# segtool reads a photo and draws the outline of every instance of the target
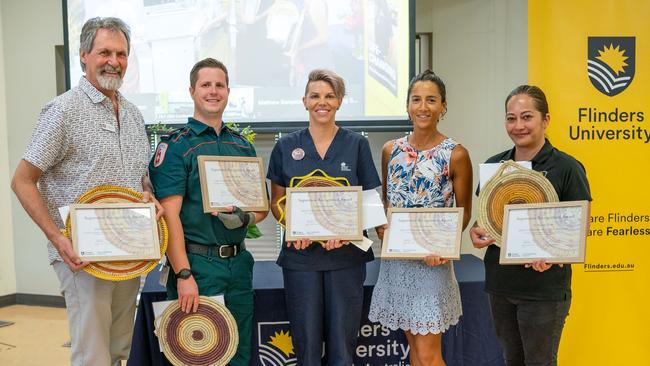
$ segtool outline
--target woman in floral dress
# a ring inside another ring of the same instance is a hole
[[[471,214],[472,165],[467,150],[452,139],[439,132],[437,127],[440,119],[447,111],[446,92],[444,82],[431,71],[427,70],[412,79],[408,88],[407,111],[413,124],[413,133],[409,136],[387,142],[383,147],[382,156],[383,196],[386,207],[452,207],[455,201],[457,207],[464,207],[463,228],[467,227]],[[393,330],[400,329],[404,331],[410,347],[410,361],[413,366],[445,365],[441,350],[441,335],[452,325],[456,324],[462,312],[459,291],[452,264],[446,259],[436,256],[429,256],[422,260],[382,260],[379,277],[373,295],[369,316],[370,321],[376,321]]]

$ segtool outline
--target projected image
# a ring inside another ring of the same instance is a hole
[[[394,7],[395,2],[389,3],[389,0],[378,0],[372,4],[369,14],[370,20],[368,37],[369,41],[368,62],[368,68],[369,74],[383,85],[395,95],[397,95],[397,82],[398,66],[397,49],[398,21],[397,17],[398,13]]]
[[[409,70],[409,10],[408,1],[374,0],[98,0],[67,0],[68,51],[70,56],[70,82],[73,87],[82,75],[78,55],[80,30],[85,20],[97,16],[114,16],[122,18],[131,28],[132,34],[129,64],[121,92],[139,107],[148,123],[162,122],[168,124],[185,123],[194,108],[188,92],[190,69],[196,61],[208,57],[216,58],[225,63],[229,70],[231,93],[224,117],[228,121],[249,123],[305,121],[306,117],[301,103],[308,72],[316,68],[330,68],[346,80],[347,95],[337,116],[341,120],[357,121],[372,120],[405,120],[404,104]]]

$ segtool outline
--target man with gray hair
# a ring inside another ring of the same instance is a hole
[[[143,118],[140,112],[118,92],[127,68],[129,49],[129,28],[122,20],[115,18],[92,18],[83,25],[80,40],[80,62],[85,73],[77,86],[47,103],[41,113],[29,144],[12,180],[12,188],[26,211],[48,239],[48,257],[60,281],[61,290],[65,298],[72,342],[71,365],[119,365],[120,361],[128,357],[132,336],[136,297],[139,287],[139,278],[116,282],[99,279],[81,270],[87,263],[81,261],[73,249],[70,239],[62,234],[63,223],[57,208],[70,205],[84,192],[99,185],[110,184],[143,191],[144,201],[155,201],[161,215],[161,208],[152,196],[147,173],[147,166],[150,153]]]

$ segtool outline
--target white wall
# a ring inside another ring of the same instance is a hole
[[[5,74],[6,110],[8,145],[9,159],[9,174],[2,177],[12,176],[16,166],[23,154],[41,108],[49,100],[56,96],[55,53],[54,45],[63,44],[62,5],[61,0],[2,0],[2,31]],[[12,193],[10,210],[13,221],[13,240],[15,255],[15,269],[16,288],[14,292],[34,294],[59,295],[57,278],[48,263],[45,237],[26,214]],[[8,211],[2,206],[3,214]],[[4,189],[8,184],[1,183]]]
[[[16,293],[16,275],[14,259],[14,245],[11,209],[11,195],[9,186],[10,180],[8,138],[8,132],[6,108],[5,67],[4,62],[2,8],[0,5],[0,296]]]
[[[416,0],[416,32],[433,32],[433,47],[432,68],[445,82],[447,90],[448,113],[438,126],[442,132],[458,141],[468,149],[475,169],[474,186],[478,183],[477,166],[491,156],[512,146],[503,126],[505,97],[514,87],[527,81],[527,2],[523,0]],[[466,234],[463,244],[463,252],[482,256],[483,251],[474,250]],[[472,212],[476,212],[476,196]]]

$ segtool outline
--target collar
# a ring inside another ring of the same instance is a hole
[[[554,148],[548,139],[545,139],[545,143],[540,150],[530,161],[537,164],[543,162],[549,157],[551,153]],[[503,160],[514,160],[515,152],[517,147],[513,147],[508,153]]]
[[[544,162],[550,155],[553,149],[553,147],[547,138],[546,140],[545,138],[545,143],[538,153],[533,157],[532,162],[538,164]]]
[[[99,103],[109,98],[105,95],[94,86],[82,75],[78,84],[80,88],[90,99],[94,104]],[[121,95],[119,91],[116,91],[116,96],[118,103],[121,98]]]
[[[195,119],[192,117],[188,117],[188,121],[187,125],[196,135],[200,135],[201,134],[207,130],[214,130],[212,127],[200,121]],[[228,131],[228,129],[226,125],[222,120],[221,127],[219,133],[220,136],[222,132]]]

